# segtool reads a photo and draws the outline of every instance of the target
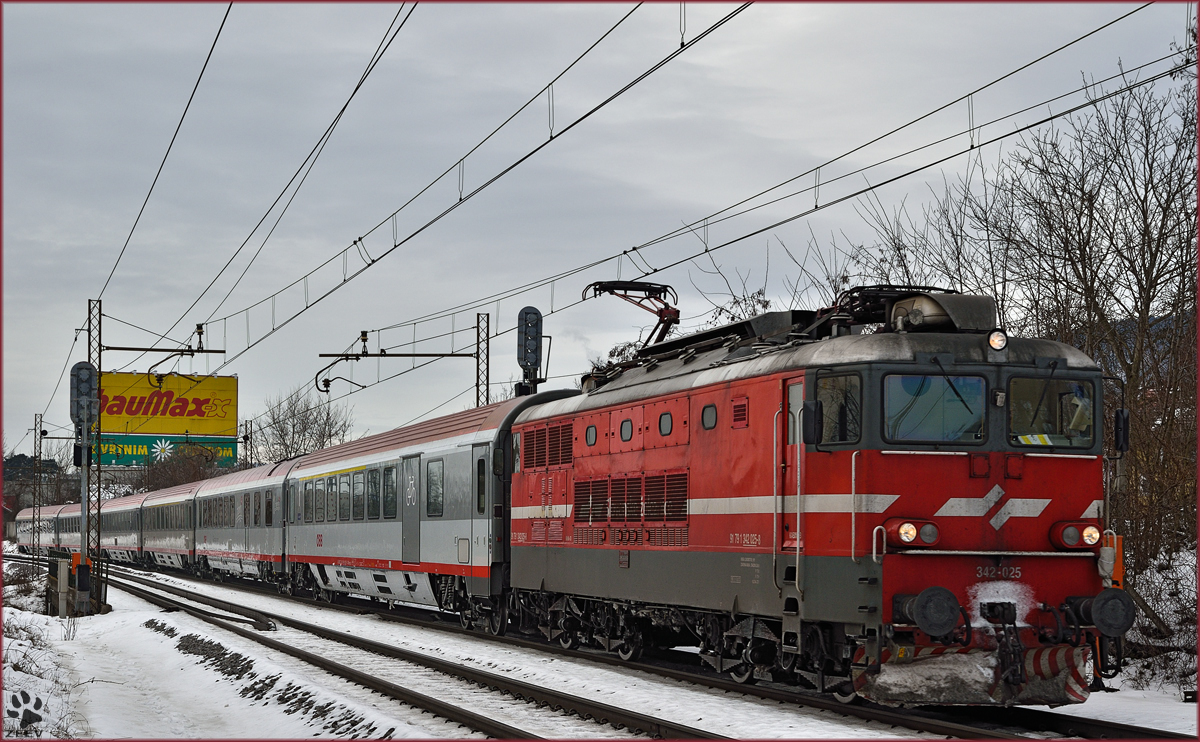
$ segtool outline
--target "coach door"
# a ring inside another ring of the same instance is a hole
[[[420,557],[420,456],[405,458],[402,463],[402,492],[403,496],[402,511],[402,561],[408,563],[420,563]]]
[[[470,561],[472,565],[484,566],[489,565],[490,542],[490,531],[489,527],[491,515],[489,484],[491,479],[488,456],[489,446],[485,444],[472,447],[472,501],[471,505],[472,545]]]

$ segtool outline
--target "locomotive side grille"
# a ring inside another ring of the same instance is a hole
[[[546,521],[541,519],[534,519],[531,524],[531,537],[532,541],[546,541]]]
[[[642,490],[643,480],[639,478],[626,479],[627,487],[625,497],[625,522],[631,522],[636,523],[642,521]]]
[[[575,528],[573,531],[572,543],[587,545],[599,545],[605,543],[605,529],[601,528]]]
[[[665,528],[647,529],[646,534],[646,541],[648,545],[655,546],[678,547],[686,547],[688,544],[688,526],[681,527],[671,527]]]
[[[744,428],[748,427],[748,397],[737,397],[732,400],[732,428]]]
[[[641,546],[643,543],[643,531],[639,528],[630,529],[626,528],[614,528],[612,531],[612,540],[614,544],[632,546]]]
[[[688,517],[688,474],[684,473],[670,474],[665,477],[665,521],[686,521]]]
[[[589,522],[592,518],[592,491],[597,482],[587,481],[574,481],[573,519],[575,523],[584,523]]]
[[[548,466],[567,465],[572,463],[573,447],[573,433],[571,424],[550,427],[548,431]]]
[[[572,426],[568,424],[523,431],[522,467],[526,469],[534,469],[571,464],[573,459],[573,447]]]
[[[666,477],[662,475],[654,475],[645,477],[645,520],[648,522],[664,520],[665,507],[665,489]]]
[[[611,483],[611,489],[609,503],[609,520],[613,522],[625,522],[625,509],[628,486],[632,480],[626,479],[614,479]]]
[[[548,536],[548,540],[554,542],[559,542],[563,541],[564,529],[564,521],[560,520],[549,520]]]

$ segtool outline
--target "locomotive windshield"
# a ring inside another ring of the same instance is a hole
[[[1021,446],[1048,446],[1086,448],[1093,446],[1094,432],[1093,417],[1094,399],[1092,382],[1081,380],[1013,377],[1009,384],[1009,436],[1011,444]]]
[[[986,380],[977,376],[956,376],[892,374],[884,378],[884,409],[886,437],[891,440],[930,442],[955,442],[978,443],[983,441]]]

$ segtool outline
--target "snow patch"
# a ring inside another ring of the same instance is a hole
[[[984,603],[1005,602],[1014,604],[1016,611],[1016,625],[1029,627],[1028,616],[1038,608],[1039,603],[1035,600],[1032,586],[1016,581],[997,580],[977,583],[967,588],[968,601],[972,627],[990,627],[991,623],[980,616],[980,605]]]

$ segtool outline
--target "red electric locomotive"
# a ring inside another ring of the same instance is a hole
[[[1102,375],[1094,362],[1070,346],[1048,340],[1009,338],[997,327],[994,299],[920,287],[874,286],[848,290],[830,309],[773,313],[644,348],[635,360],[584,379],[584,394],[530,406],[512,424],[510,619],[567,646],[592,642],[630,659],[649,646],[699,645],[702,660],[741,681],[787,677],[850,700],[857,695],[885,704],[1065,704],[1085,701],[1094,675],[1107,675],[1120,664],[1120,639],[1135,618],[1132,602],[1122,589],[1116,536],[1104,528]],[[1115,447],[1123,451],[1128,426],[1121,411],[1115,415]]]

